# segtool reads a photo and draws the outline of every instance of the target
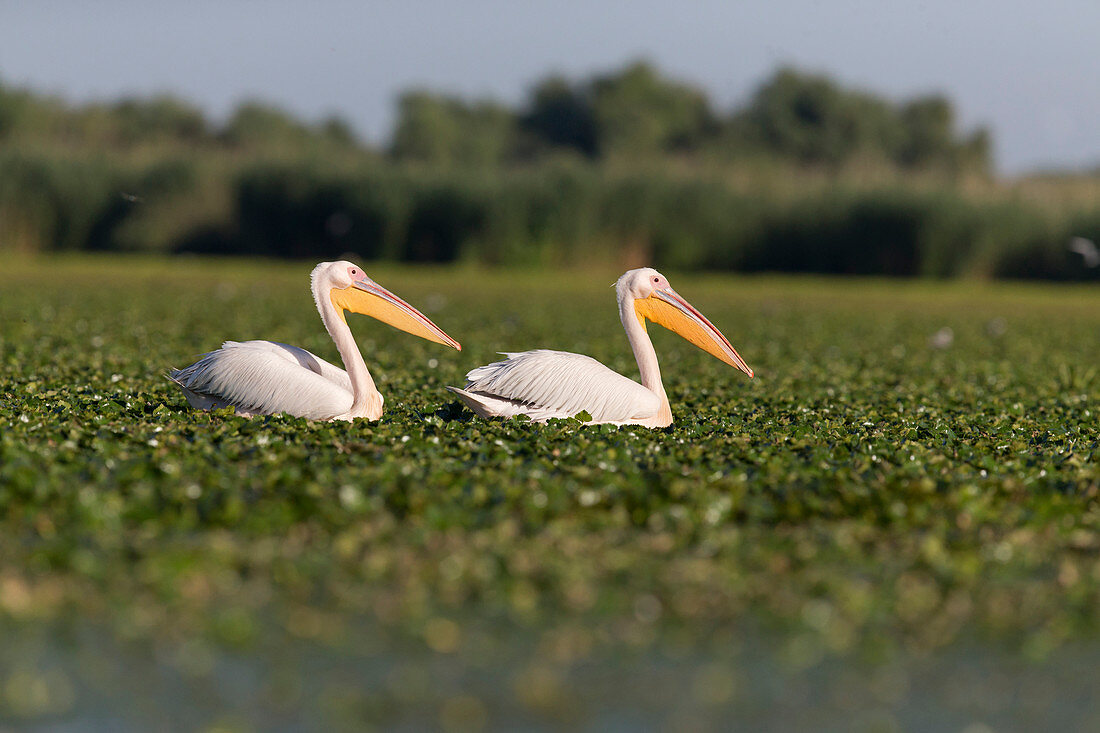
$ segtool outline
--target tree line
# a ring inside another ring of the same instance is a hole
[[[245,102],[223,123],[213,123],[195,106],[170,95],[80,106],[0,84],[0,251],[88,250],[243,254],[317,259],[349,253],[389,260],[561,266],[625,262],[679,268],[941,276],[1096,278],[1063,246],[1071,235],[1100,239],[1100,210],[1095,203],[1055,207],[1020,198],[1018,189],[992,178],[989,131],[959,132],[951,102],[937,95],[896,102],[794,69],[779,69],[737,109],[717,111],[702,91],[641,62],[581,81],[550,76],[534,85],[525,101],[515,107],[419,90],[402,95],[391,139],[381,146],[364,145],[338,117],[307,123],[263,102]]]
[[[403,94],[390,151],[395,158],[429,164],[490,166],[533,159],[558,151],[569,151],[594,160],[622,157],[705,156],[731,160],[762,155],[807,164],[837,166],[861,155],[876,158],[902,168],[934,168],[988,172],[990,165],[990,134],[984,127],[966,135],[956,129],[955,111],[949,100],[939,95],[924,96],[896,104],[873,94],[843,88],[827,77],[783,67],[757,89],[745,107],[725,114],[716,111],[705,93],[691,85],[665,78],[647,62],[636,62],[619,71],[575,83],[556,75],[537,83],[520,110],[489,101],[474,102],[421,90]]]
[[[827,77],[783,67],[761,85],[743,108],[724,113],[716,110],[702,89],[665,77],[648,62],[639,61],[615,72],[576,82],[554,75],[534,84],[525,103],[516,109],[490,100],[473,101],[423,90],[410,91],[399,97],[397,122],[388,145],[374,149],[360,143],[346,122],[333,116],[310,126],[272,106],[254,101],[243,103],[223,125],[212,124],[196,106],[171,96],[72,107],[59,100],[0,85],[0,143],[39,142],[118,148],[174,143],[201,147],[261,148],[273,151],[311,147],[349,148],[432,166],[493,166],[528,163],[566,151],[594,161],[622,158],[698,155],[727,160],[765,156],[807,164],[840,165],[858,156],[869,156],[903,168],[941,167],[989,172],[991,139],[984,127],[966,135],[957,131],[953,106],[944,96],[932,95],[896,103],[863,91],[846,89]]]

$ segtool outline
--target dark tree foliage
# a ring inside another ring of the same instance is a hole
[[[783,68],[761,85],[744,109],[716,113],[702,90],[665,76],[650,64],[640,60],[613,72],[574,82],[555,75],[535,84],[527,102],[519,111],[491,101],[473,101],[426,91],[409,91],[398,100],[398,118],[388,150],[394,159],[431,166],[494,167],[535,160],[564,149],[590,159],[658,158],[665,155],[721,156],[726,159],[763,155],[809,165],[842,165],[860,156],[871,156],[904,168],[989,171],[991,146],[987,129],[960,135],[951,103],[942,96],[926,96],[897,104],[873,94],[844,88],[828,77]],[[62,141],[66,144],[126,148],[142,144],[201,146],[224,144],[261,151],[300,150],[328,147],[361,149],[347,123],[332,117],[312,126],[265,102],[245,101],[220,129],[208,122],[197,107],[170,96],[126,100],[113,104],[70,108],[58,100],[0,86],[0,139]]]
[[[591,96],[600,149],[604,154],[650,154],[694,148],[713,127],[713,117],[705,94],[691,86],[664,79],[649,63],[637,62],[615,74],[596,78],[591,84]]]
[[[330,116],[321,123],[320,130],[320,134],[326,139],[340,146],[353,147],[358,146],[359,142],[355,134],[349,124],[340,117]]]
[[[955,146],[953,126],[953,111],[949,101],[942,97],[936,96],[914,100],[904,105],[899,113],[906,135],[900,150],[900,161],[908,165],[914,165],[939,158],[950,157],[952,151]]]
[[[19,133],[29,110],[46,107],[46,102],[38,99],[27,91],[7,88],[0,84],[0,141]]]
[[[170,139],[190,143],[203,141],[208,135],[207,123],[201,109],[171,96],[164,95],[147,100],[132,98],[123,100],[112,107],[109,113],[115,122],[116,134],[120,141],[138,141],[154,139]]]
[[[595,158],[598,152],[598,135],[596,122],[591,102],[584,90],[576,87],[560,76],[553,76],[541,82],[535,87],[528,108],[521,113],[519,120],[521,129],[546,146],[574,149],[586,157]]]
[[[481,166],[500,165],[514,152],[517,142],[517,122],[513,113],[503,106],[489,102],[468,103],[459,99],[424,91],[408,92],[400,98],[398,120],[391,146],[391,153],[395,159],[435,165],[460,165]]]
[[[784,69],[758,90],[745,113],[750,131],[758,137],[760,144],[778,154],[809,163],[840,163],[859,153],[877,149],[886,151],[896,145],[897,130],[890,123],[891,112],[888,104],[871,96],[842,90],[825,77],[803,75],[791,69]]]
[[[716,123],[705,94],[690,86],[663,78],[655,68],[644,62],[636,62],[615,73],[597,77],[580,84],[572,84],[558,75],[551,77],[536,85],[528,106],[520,115],[521,127],[533,136],[537,144],[551,148],[569,148],[589,158],[630,155],[651,156],[694,148],[715,129]]]
[[[898,106],[871,94],[843,89],[826,76],[807,74],[789,68],[781,70],[758,90],[741,116],[743,121],[740,129],[764,150],[806,163],[839,165],[860,154],[875,155],[903,167],[989,170],[988,132],[980,130],[969,138],[959,139],[955,130],[954,111],[949,101],[941,95],[919,98]]]
[[[261,102],[251,101],[240,105],[222,131],[222,139],[231,144],[241,146],[273,146],[291,144],[300,142],[312,134],[309,128],[279,108]]]

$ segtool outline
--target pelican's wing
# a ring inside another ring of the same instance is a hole
[[[184,389],[191,404],[204,408],[230,406],[245,414],[275,414],[284,412],[311,419],[329,419],[348,412],[352,403],[352,394],[346,372],[300,348],[266,341],[227,342],[217,351],[206,354],[193,365],[170,372],[170,378]]]
[[[248,348],[264,350],[280,358],[308,369],[343,388],[350,393],[352,389],[350,379],[345,370],[321,358],[302,348],[291,345],[263,340],[254,340],[243,342],[225,341],[221,348],[233,347]]]
[[[478,414],[507,416],[525,414],[536,420],[573,416],[583,411],[589,412],[594,422],[618,422],[642,419],[653,416],[660,408],[660,397],[641,385],[613,371],[591,357],[572,353],[548,350],[536,350],[520,353],[506,353],[508,359],[473,369],[466,375],[468,382],[464,391],[453,390],[469,402],[468,397],[478,396],[483,398]]]

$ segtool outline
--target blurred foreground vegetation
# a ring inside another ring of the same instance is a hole
[[[951,102],[936,95],[894,102],[792,69],[780,69],[740,109],[717,111],[703,92],[639,63],[582,82],[552,77],[537,83],[519,109],[414,90],[402,96],[392,138],[383,149],[363,145],[338,118],[308,124],[259,102],[244,102],[225,123],[215,124],[185,101],[167,97],[75,106],[25,90],[0,85],[0,251],[106,251],[267,255],[319,259],[352,252],[371,260],[570,266],[643,264],[686,269],[1074,279],[1097,279],[1100,270],[1066,247],[1073,236],[1100,241],[1100,177],[1050,175],[1003,182],[992,177],[989,131],[958,131]]]

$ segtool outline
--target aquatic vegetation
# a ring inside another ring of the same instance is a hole
[[[74,619],[111,628],[117,637],[242,651],[279,637],[335,646],[364,634],[471,659],[499,627],[523,634],[560,683],[568,666],[614,644],[640,649],[702,648],[758,628],[800,669],[831,657],[949,649],[978,637],[1038,660],[1074,640],[1095,638],[1100,600],[1100,484],[1097,420],[1100,389],[1100,292],[1085,286],[988,285],[677,275],[677,284],[732,339],[758,376],[750,381],[671,334],[653,332],[676,422],[665,430],[587,425],[575,419],[538,423],[476,419],[443,389],[500,351],[547,346],[589,354],[626,375],[636,370],[611,304],[614,273],[484,273],[450,269],[371,269],[465,345],[454,354],[366,319],[349,320],[388,405],[379,423],[329,424],[282,416],[249,419],[190,410],[163,374],[226,338],[271,338],[335,359],[301,285],[301,265],[220,261],[52,259],[5,261],[0,275],[0,631]],[[528,697],[553,702],[538,667]],[[947,327],[954,337],[944,345],[932,337]]]

